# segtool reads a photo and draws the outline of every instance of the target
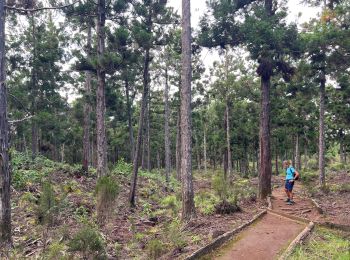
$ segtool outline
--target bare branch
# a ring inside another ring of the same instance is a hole
[[[10,120],[8,121],[10,125],[11,123],[11,125],[25,121],[33,117],[33,115],[29,115],[31,116],[27,116],[21,119],[15,120]]]

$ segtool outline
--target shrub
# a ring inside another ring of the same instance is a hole
[[[227,181],[224,179],[224,175],[221,173],[214,175],[213,179],[212,180],[212,186],[214,190],[220,198],[222,200],[226,200],[228,197],[229,193],[229,189]]]
[[[53,260],[59,260],[68,259],[66,256],[65,252],[65,248],[64,244],[62,244],[58,242],[53,242],[48,248],[46,253],[45,254],[44,259]]]
[[[194,199],[196,207],[197,208],[204,214],[206,215],[210,215],[214,213],[215,211],[215,205],[219,203],[220,199],[213,194],[208,192],[198,192],[200,193],[196,194]]]
[[[166,228],[167,237],[171,244],[175,249],[176,250],[181,251],[187,244],[186,239],[185,241],[184,235],[181,231],[181,223],[179,219],[174,219]]]
[[[166,197],[161,201],[161,205],[166,208],[171,210],[173,215],[175,215],[177,214],[180,207],[180,203],[178,199],[177,199],[175,195],[170,195]]]
[[[68,244],[69,247],[69,251],[74,252],[79,252],[83,255],[83,259],[89,259],[89,256],[91,256],[95,259],[106,259],[105,254],[104,244],[101,236],[98,231],[91,227],[87,226],[86,226],[76,233],[72,239]]]
[[[45,224],[52,225],[54,222],[55,214],[56,216],[58,210],[57,205],[57,200],[55,197],[54,191],[52,186],[50,182],[46,181],[42,184],[42,190],[41,195],[39,200],[38,215],[38,219],[40,223]]]
[[[97,197],[97,209],[98,219],[100,223],[104,222],[109,216],[112,210],[117,197],[119,192],[119,187],[115,180],[112,177],[108,176],[104,176],[100,178],[99,178],[96,185],[95,192],[95,193]]]
[[[120,158],[112,172],[115,175],[122,175],[127,176],[131,174],[133,167],[131,163],[129,163],[125,162],[124,158]]]
[[[149,241],[147,247],[148,255],[150,258],[151,259],[157,259],[163,254],[164,250],[164,246],[163,242],[158,239],[153,239]]]

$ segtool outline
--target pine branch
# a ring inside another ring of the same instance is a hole
[[[46,10],[54,10],[63,9],[69,7],[70,7],[80,2],[80,0],[78,0],[70,4],[59,6],[51,7],[47,7],[35,8],[31,9],[19,8],[11,6],[5,5],[5,8],[9,10],[12,10],[18,12],[36,12]]]

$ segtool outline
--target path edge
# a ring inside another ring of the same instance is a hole
[[[231,231],[229,231],[218,237],[214,240],[208,244],[192,253],[192,254],[184,258],[184,260],[192,260],[197,259],[212,252],[212,251],[216,249],[232,238],[232,237],[246,227],[250,225],[259,219],[268,212],[266,211],[268,210],[263,210],[263,211],[254,216],[251,220],[245,223]]]
[[[292,253],[296,247],[298,245],[310,235],[315,225],[313,222],[309,222],[308,226],[306,226],[302,232],[292,241],[286,250],[279,258],[279,260],[286,260]]]

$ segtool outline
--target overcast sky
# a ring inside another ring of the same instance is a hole
[[[308,21],[312,18],[317,17],[319,9],[310,7],[300,3],[301,0],[288,0],[288,6],[289,14],[287,18],[288,22],[296,22],[297,24],[301,24]],[[191,0],[191,19],[192,27],[196,30],[198,26],[199,20],[205,13],[207,8],[206,5],[206,0]],[[219,59],[218,53],[204,49],[201,54],[203,63],[205,64],[206,69],[206,73],[208,73],[210,67],[212,66],[213,62]],[[173,7],[177,11],[180,16],[181,14],[181,8],[182,0],[168,0],[168,4]]]

